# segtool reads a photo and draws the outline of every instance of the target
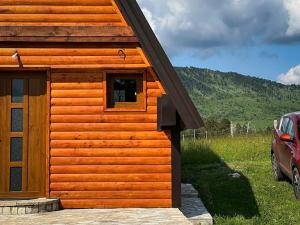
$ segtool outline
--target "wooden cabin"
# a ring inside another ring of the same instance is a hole
[[[171,64],[135,0],[0,0],[0,194],[0,198],[59,198],[63,208],[104,208],[127,207],[180,207],[180,131],[189,128],[199,128],[203,122]]]

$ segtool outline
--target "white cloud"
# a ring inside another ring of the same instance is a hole
[[[288,13],[288,28],[286,32],[286,33],[288,36],[299,35],[300,33],[300,0],[284,0],[284,5]]]
[[[285,74],[283,74],[279,75],[278,80],[278,82],[289,85],[294,84],[300,85],[300,65],[297,66],[292,68]]]
[[[159,38],[169,54],[182,54],[182,51],[189,51],[195,54],[209,53],[216,52],[224,46],[235,47],[259,45],[268,42],[281,42],[285,43],[294,42],[300,42],[300,0],[215,0],[174,0],[170,1],[154,0],[138,0],[146,16],[150,22]]]

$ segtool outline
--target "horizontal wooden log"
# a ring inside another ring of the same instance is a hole
[[[50,28],[55,27],[78,27],[78,29],[86,27],[124,27],[124,24],[121,22],[0,22],[0,26],[3,27],[29,27],[36,28],[41,27],[45,28],[50,27]],[[27,38],[28,41],[30,37],[31,38],[37,38],[34,40],[40,40],[44,39],[48,41],[53,39],[56,40],[56,39],[63,40],[63,38],[66,40],[74,38],[74,39],[78,40],[85,37],[96,38],[100,39],[101,38],[106,39],[110,38],[114,39],[115,38],[120,38],[121,41],[124,38],[133,39],[137,40],[136,36],[89,36],[42,36],[42,37],[32,35],[34,36],[1,36],[1,38],[15,38],[15,40],[21,40]]]
[[[82,106],[52,106],[51,109],[51,114],[54,115],[88,115],[99,114],[103,112],[103,106],[99,106],[101,105],[97,106],[88,106],[90,107]]]
[[[119,56],[50,56],[46,57],[32,56],[26,56],[22,57],[21,55],[22,63],[25,65],[68,65],[77,64],[81,65],[88,64],[142,64],[144,63],[143,59],[139,56],[129,56],[124,59]],[[0,56],[0,65],[17,65],[18,61],[14,59],[10,56]]]
[[[170,165],[171,163],[171,158],[169,157],[51,157],[50,164],[53,165]]]
[[[106,114],[96,115],[80,115],[82,116],[74,115],[51,115],[51,122],[54,123],[156,123],[157,121],[157,115],[155,114],[149,114],[143,113],[145,114],[134,114],[132,115],[128,114],[110,115]],[[89,106],[88,102],[86,105]]]
[[[76,82],[102,82],[103,80],[103,73],[99,71],[98,73],[94,72],[95,73],[87,72],[81,72],[83,73],[75,72],[68,72],[62,73],[54,72],[56,73],[51,73],[51,82],[54,83],[71,82],[75,83]]]
[[[148,97],[147,100],[147,106],[157,106],[157,98],[155,97]]]
[[[169,199],[173,196],[171,196],[171,191],[167,190],[168,191],[162,190],[156,191],[152,190],[154,191],[100,191],[102,192],[96,191],[53,191],[52,190],[50,198],[71,199]]]
[[[164,132],[149,131],[145,132],[110,132],[105,131],[103,132],[51,132],[50,136],[51,140],[167,140],[171,137],[168,133]]]
[[[101,82],[81,82],[73,83],[75,82],[72,82],[68,83],[52,83],[51,85],[51,89],[54,90],[65,90],[88,89],[102,89],[103,87],[103,83]]]
[[[142,127],[140,123],[71,123],[73,124],[67,123],[52,123],[50,127],[51,132],[52,131],[61,132],[65,131],[68,132],[76,131],[80,131],[84,132],[85,131],[156,131],[157,129],[157,124],[153,123],[144,123]]]
[[[158,97],[162,95],[162,93],[160,89],[147,89],[147,96],[150,97]]]
[[[120,49],[116,48],[18,48],[18,53],[19,51],[20,56],[118,56],[118,53]],[[0,48],[0,55],[3,56],[10,56],[15,52],[15,48]],[[126,48],[122,50],[126,53],[127,56],[138,56],[140,55],[136,48]],[[64,75],[69,74],[67,75],[71,75],[73,74],[69,72],[70,73],[56,73],[50,74],[55,77],[60,75],[60,74]],[[88,75],[90,74],[93,76],[98,75],[98,76],[104,71],[99,71],[99,72],[95,74],[96,73],[84,72],[84,73]],[[82,73],[77,73],[83,80]],[[72,73],[74,74],[76,75],[76,73]]]
[[[79,18],[73,17],[77,15],[70,15],[50,14],[44,19],[45,15],[21,15],[17,14],[13,15],[9,14],[0,15],[0,22],[2,23],[0,27],[0,32],[1,36],[11,37],[33,37],[31,36],[45,37],[98,37],[96,36],[105,37],[123,36],[127,37],[131,36],[135,36],[131,28],[126,26],[117,26],[117,24],[114,24],[114,26],[103,26],[105,22],[107,15],[101,15],[97,16],[93,15],[83,15],[79,17],[86,17],[84,18]],[[73,22],[86,23],[89,18],[95,18],[100,20],[97,22],[103,23],[102,26],[91,26],[93,25],[85,26],[68,26],[62,22],[68,23]],[[44,26],[43,29],[39,29],[35,26],[29,26],[25,18],[33,20],[33,19],[37,20],[36,23],[49,23],[49,26]],[[3,22],[7,22],[4,20],[11,20],[8,22],[17,23],[24,23],[23,26],[15,24],[15,26],[12,25],[4,26]],[[25,53],[33,53],[37,52],[39,55],[43,50],[41,49],[39,50],[25,51]],[[62,23],[62,26],[54,26],[53,22],[54,23]],[[62,55],[62,50],[57,49],[54,51],[60,53],[59,55]],[[65,50],[65,53],[74,52],[74,50]],[[46,20],[47,18],[53,20],[52,22]],[[95,52],[90,55],[94,55],[99,52]],[[85,50],[81,52],[88,52],[88,50]],[[113,23],[118,23],[118,20],[117,20]],[[74,53],[80,54],[78,51]],[[46,53],[48,56],[51,53]],[[103,21],[100,21],[101,17]],[[113,55],[116,55],[115,51]],[[35,54],[29,54],[34,56]],[[114,15],[109,15],[110,17]],[[21,17],[25,17],[24,19]]]
[[[159,89],[159,87],[157,83],[158,82],[152,81],[147,81],[147,89]]]
[[[52,98],[51,101],[51,106],[102,106],[103,104],[103,98]],[[63,117],[61,119],[66,122]],[[78,118],[77,116],[74,118]],[[53,120],[54,122],[56,121],[54,120]],[[97,121],[92,121],[95,122]],[[78,122],[80,122],[79,120]]]
[[[69,6],[63,5],[65,6],[40,6],[30,5],[32,6],[24,5],[0,5],[0,13],[5,14],[115,14],[117,13],[116,9],[112,6]]]
[[[102,89],[96,90],[90,89],[92,90],[52,90],[51,93],[51,97],[54,98],[102,98],[103,96],[103,91]]]
[[[72,64],[68,65],[51,65],[51,68],[54,69],[99,69],[110,70],[117,69],[121,70],[128,69],[146,69],[146,68],[145,64]],[[30,67],[34,68],[35,67],[39,67],[39,65],[32,65],[28,65],[25,67]],[[5,66],[0,65],[0,67],[9,67],[9,65]],[[40,65],[41,66],[43,67],[48,65]],[[0,38],[1,40],[1,36]]]
[[[50,175],[50,179],[51,183],[68,182],[171,182],[171,173],[166,173],[164,174],[78,174],[52,174]]]
[[[170,157],[171,155],[171,148],[91,148],[87,149],[77,148],[68,148],[70,149],[64,148],[52,148],[50,152],[52,158],[53,157]]]
[[[125,36],[116,36],[112,37],[100,36],[87,36],[73,37],[67,36],[57,37],[42,37],[36,36],[24,37],[4,36],[0,36],[0,45],[2,41],[3,42],[24,42],[33,43],[31,42],[48,43],[50,42],[55,43],[85,43],[114,43],[121,44],[119,43],[128,44],[135,44],[135,45],[139,42],[136,36],[129,36],[131,37]],[[50,23],[52,24],[46,23],[15,23],[9,22],[11,23],[6,23],[0,22],[0,26],[32,26],[36,25],[37,27],[56,26],[93,26],[93,24],[89,23]],[[98,23],[97,26],[120,26],[116,23],[110,24],[112,23]],[[96,65],[90,68],[97,68]],[[73,68],[77,68],[73,66],[69,68],[75,69]],[[113,67],[111,66],[106,69],[110,69]],[[5,47],[7,47],[7,43],[5,43]],[[144,65],[145,68],[149,66]],[[137,67],[131,67],[132,69]],[[8,66],[10,65],[5,65]],[[33,65],[36,66],[38,65]]]
[[[156,190],[171,190],[171,182],[62,182],[60,183],[51,183],[50,186],[50,190],[53,191],[124,191],[128,190],[129,191]]]
[[[120,22],[122,21],[119,15],[115,14],[61,14],[0,14],[0,21],[3,22]],[[17,36],[23,36],[21,33]],[[27,36],[33,36],[31,35],[24,35]],[[37,33],[39,34],[39,32],[37,29]],[[4,35],[7,36],[12,36],[10,35]]]
[[[87,208],[168,208],[172,207],[172,200],[170,199],[116,199],[91,199],[87,200],[87,199],[82,200],[78,199],[73,200],[69,200],[63,199],[65,200],[61,200],[62,207],[65,208],[72,208],[76,209]]]
[[[157,114],[157,106],[149,106],[148,105],[147,110],[148,113]]]
[[[51,174],[87,174],[91,173],[98,174],[121,174],[140,173],[144,174],[145,173],[170,173],[171,171],[171,165],[103,165],[99,166],[97,165],[85,166],[78,165],[74,166],[51,166],[50,169]]]
[[[111,0],[86,0],[82,1],[74,0],[1,0],[0,5],[38,5],[40,6],[45,5],[49,6],[54,5],[69,6],[67,5],[78,6],[112,6],[112,4]]]
[[[51,148],[123,148],[121,147],[130,148],[167,148],[171,147],[171,142],[168,140],[52,140],[50,143]]]

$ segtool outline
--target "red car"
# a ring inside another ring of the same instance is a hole
[[[274,131],[274,138],[272,142],[272,151],[271,149],[273,177],[278,181],[283,179],[285,175],[292,180],[295,195],[297,199],[300,199],[300,173],[299,175],[300,167],[300,111],[295,113],[291,113],[286,115],[281,118],[280,122],[277,127]]]

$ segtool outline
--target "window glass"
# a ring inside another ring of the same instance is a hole
[[[107,84],[106,88],[107,108],[115,109],[143,109],[144,107],[145,97],[143,85],[144,74],[107,74],[106,82]]]
[[[22,161],[23,144],[23,138],[19,137],[13,137],[11,138],[10,151],[10,161],[13,162],[17,162]]]
[[[114,79],[113,82],[113,102],[137,102],[137,80],[131,79]]]
[[[13,192],[18,192],[22,191],[22,167],[11,167],[10,170],[10,191]]]
[[[16,79],[12,80],[12,102],[15,103],[23,103],[24,93],[24,80],[20,79]]]
[[[281,124],[281,129],[280,129],[282,133],[287,133],[287,128],[289,120],[289,118],[285,117],[284,119],[283,117],[282,126]]]
[[[295,137],[294,122],[292,120],[288,120],[290,121],[288,125],[287,131],[288,135],[289,133],[291,137],[293,140]]]
[[[300,142],[300,119],[298,122],[298,139]]]
[[[11,112],[11,118],[12,116],[11,123],[11,128],[12,132],[22,132],[23,130],[23,109],[12,109]]]

